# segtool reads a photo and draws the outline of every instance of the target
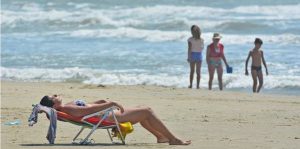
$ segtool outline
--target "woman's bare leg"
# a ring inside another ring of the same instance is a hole
[[[209,76],[208,89],[211,90],[212,88],[212,83],[214,76],[215,71],[215,67],[213,65],[209,64],[208,66]]]
[[[201,88],[200,87],[200,83],[201,73],[201,62],[197,62],[196,65],[197,81],[197,89]]]
[[[157,143],[165,143],[169,142],[168,138],[167,138],[164,136],[159,132],[153,128],[152,127],[147,120],[143,120],[145,121],[141,121],[140,124],[146,129],[154,135],[157,139]],[[130,112],[128,111],[132,109],[126,109],[126,112]],[[140,108],[142,108],[141,106]]]
[[[169,142],[169,139],[161,134],[161,133],[157,131],[153,128],[152,127],[147,120],[142,121],[144,122],[140,122],[141,125],[150,132],[157,138],[157,143],[165,143]]]
[[[190,141],[183,141],[174,136],[168,129],[161,121],[162,120],[158,119],[151,109],[152,108],[144,107],[140,107],[136,108],[126,109],[124,113],[116,112],[116,116],[119,122],[130,122],[133,124],[135,124],[139,122],[143,125],[142,126],[146,128],[146,129],[157,137],[161,137],[159,136],[161,135],[167,138],[169,142],[170,145],[187,145],[191,143]],[[158,140],[161,138],[157,138]],[[111,116],[110,119],[112,119]]]
[[[192,88],[193,81],[194,73],[195,66],[195,62],[190,62],[190,83],[189,88]]]
[[[218,79],[219,85],[219,89],[222,90],[223,90],[223,83],[222,78],[223,72],[223,68],[221,64],[220,63],[217,69]]]

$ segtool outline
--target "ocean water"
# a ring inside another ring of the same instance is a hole
[[[197,24],[201,29],[205,45],[209,45],[213,32],[220,32],[223,37],[221,41],[225,47],[225,53],[228,62],[233,68],[233,74],[223,74],[225,90],[233,90],[251,92],[252,81],[251,76],[244,76],[245,60],[249,51],[254,46],[253,42],[256,37],[260,37],[264,41],[263,48],[269,71],[269,76],[264,75],[264,84],[263,93],[287,94],[300,95],[300,2],[296,0],[230,0],[222,1],[200,0],[145,0],[141,1],[131,0],[118,1],[114,0],[63,0],[44,1],[34,0],[2,0],[1,17],[1,80],[25,81],[68,82],[76,82],[88,84],[119,85],[148,85],[169,86],[181,88],[187,87],[189,83],[189,65],[187,61],[187,39],[191,36],[190,25]],[[201,71],[201,88],[207,88],[208,77],[207,66],[204,61]],[[215,75],[213,88],[217,88],[217,80]]]

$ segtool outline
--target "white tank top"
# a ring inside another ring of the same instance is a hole
[[[191,45],[191,51],[194,52],[202,52],[202,51],[204,47],[204,40],[202,38],[198,39],[196,39],[192,37],[191,36],[188,40],[189,43],[190,41]]]

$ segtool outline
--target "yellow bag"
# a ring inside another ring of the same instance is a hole
[[[121,132],[125,140],[126,135],[132,132],[133,132],[134,129],[133,128],[132,124],[129,122],[123,122],[125,123],[121,123],[119,124]],[[118,130],[116,129],[118,128],[113,128],[112,131],[112,136],[115,137],[119,137],[117,138],[121,139],[121,136]]]

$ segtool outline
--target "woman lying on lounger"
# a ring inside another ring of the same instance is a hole
[[[156,137],[158,143],[167,143],[167,142],[171,145],[187,145],[191,144],[191,141],[183,141],[174,136],[162,122],[154,113],[151,108],[147,107],[123,108],[123,106],[116,102],[101,100],[91,103],[86,103],[82,100],[77,100],[66,104],[62,104],[62,100],[61,96],[54,95],[52,96],[44,96],[41,100],[40,104],[49,107],[51,107],[59,111],[64,112],[72,116],[80,117],[100,111],[108,108],[114,106],[118,107],[120,109],[114,112],[119,122],[130,122],[133,124],[139,123]],[[108,116],[108,120],[113,120],[112,115]]]

